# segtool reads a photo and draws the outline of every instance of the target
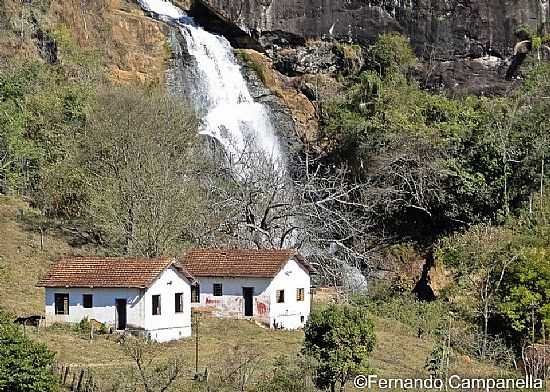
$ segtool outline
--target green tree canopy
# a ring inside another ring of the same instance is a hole
[[[303,349],[304,353],[311,356],[317,361],[316,378],[317,385],[322,388],[330,387],[331,391],[335,391],[337,383],[342,392],[346,383],[354,376],[358,374],[369,374],[369,355],[375,349],[376,340],[373,322],[368,316],[365,308],[339,304],[331,304],[312,313],[305,327],[305,339]]]

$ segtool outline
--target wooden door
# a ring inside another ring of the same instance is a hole
[[[244,309],[244,316],[248,317],[253,316],[253,302],[254,288],[252,287],[243,287]]]
[[[125,330],[127,326],[127,300],[125,299],[116,299],[116,303],[117,323],[117,330]]]

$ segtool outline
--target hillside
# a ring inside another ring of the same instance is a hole
[[[47,230],[45,234],[41,236],[40,231],[35,224],[37,217],[37,211],[30,208],[27,203],[18,198],[0,196],[0,275],[1,305],[2,309],[19,316],[25,316],[44,313],[44,290],[35,286],[38,281],[46,272],[50,264],[57,258],[66,254],[80,254],[87,251],[85,249],[72,247],[68,242],[66,237],[52,229]]]
[[[43,237],[44,249],[40,248],[40,236],[27,221],[36,211],[31,210],[25,202],[19,199],[2,197],[0,201],[0,257],[1,263],[0,286],[1,309],[19,316],[39,314],[44,314],[43,301],[44,290],[34,285],[48,268],[49,264],[62,254],[89,254],[94,250],[72,247],[61,234],[52,230]],[[202,318],[200,326],[200,366],[215,375],[223,374],[236,355],[242,358],[252,354],[259,355],[258,362],[254,363],[254,379],[258,379],[269,373],[277,356],[291,356],[299,352],[303,339],[303,333],[268,330],[248,321],[214,319],[206,315]],[[27,328],[27,332],[36,340],[44,342],[53,350],[60,365],[70,365],[75,369],[90,369],[102,387],[106,390],[133,365],[131,359],[124,356],[120,346],[112,336],[97,336],[93,342],[89,342],[89,336],[70,327],[54,326],[45,329]],[[378,342],[370,364],[380,376],[394,377],[399,376],[426,375],[424,367],[434,342],[429,338],[417,338],[413,329],[396,321],[381,315],[375,318]],[[183,355],[188,374],[192,373],[195,345],[194,338],[180,342],[168,343],[161,346],[157,360]],[[487,365],[482,365],[465,357],[457,357],[454,369],[462,375],[498,374],[500,369]]]

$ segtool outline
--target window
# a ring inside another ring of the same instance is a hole
[[[279,303],[284,303],[285,301],[285,299],[284,290],[277,290],[276,293],[276,302]]]
[[[60,315],[68,315],[69,313],[69,294],[65,293],[55,293],[54,297],[55,299],[55,314]]]
[[[175,296],[175,313],[182,313],[184,308],[183,297],[183,293],[176,293]]]
[[[194,303],[200,303],[200,285],[198,284],[196,284],[191,286],[191,302]]]
[[[83,307],[86,308],[92,308],[93,306],[93,295],[91,294],[83,294],[82,299]]]
[[[220,283],[214,283],[213,286],[213,295],[216,296],[222,296],[223,294],[222,284]]]
[[[304,301],[304,297],[305,293],[304,288],[298,288],[296,291],[296,300],[299,301]]]
[[[302,323],[303,324],[305,320],[305,318],[302,314],[302,316],[300,316],[300,323]]]
[[[161,313],[161,296],[159,295],[153,295],[152,298],[152,314],[155,315],[160,315]]]

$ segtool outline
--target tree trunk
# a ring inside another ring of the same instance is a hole
[[[482,351],[481,355],[482,359],[485,359],[487,348],[488,333],[488,329],[489,309],[488,300],[485,300],[484,307],[484,315],[483,313],[484,321],[483,339],[482,344]]]

